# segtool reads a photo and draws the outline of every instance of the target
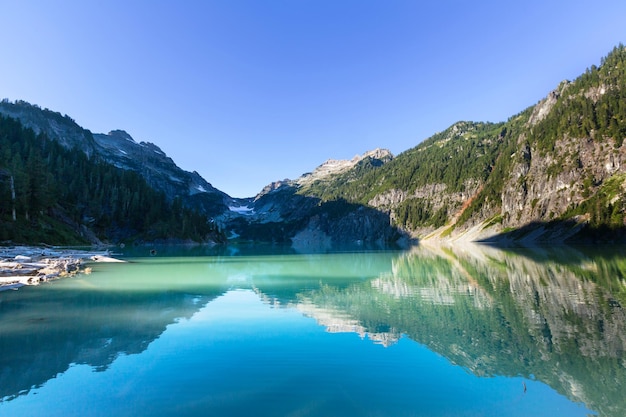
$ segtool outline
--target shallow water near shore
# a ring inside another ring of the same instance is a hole
[[[0,416],[209,416],[551,416],[626,416],[626,311],[626,253],[624,248],[563,248],[507,250],[472,245],[453,248],[419,246],[409,251],[372,251],[313,254],[300,254],[281,248],[160,248],[151,254],[147,248],[133,248],[124,254],[129,264],[92,264],[92,273],[0,294]]]

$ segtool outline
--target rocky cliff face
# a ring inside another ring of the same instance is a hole
[[[623,172],[626,150],[625,146],[615,147],[615,141],[611,137],[604,143],[598,143],[588,138],[561,138],[556,144],[559,154],[567,155],[562,166],[553,155],[543,155],[527,146],[522,147],[522,154],[518,157],[502,194],[503,227],[518,227],[531,222],[557,218],[564,212],[581,204],[592,192],[597,191],[604,182],[615,175]],[[559,164],[559,172],[551,172],[556,164]]]
[[[609,137],[599,138],[593,131],[588,136],[576,137],[567,135],[557,138],[552,151],[542,151],[537,143],[530,144],[525,133],[518,137],[518,151],[510,157],[514,160],[510,171],[510,175],[502,192],[502,214],[504,227],[519,227],[532,222],[551,220],[558,218],[568,211],[577,207],[592,195],[597,193],[610,178],[621,179],[620,174],[624,174],[626,155],[626,146],[618,144],[619,138]],[[567,101],[569,83],[563,83],[560,88],[551,93],[535,107],[527,124],[529,131],[548,114],[551,108],[560,100]],[[596,99],[604,90],[591,87],[582,93],[593,103],[598,103]],[[623,203],[624,196],[617,193],[613,202]],[[622,190],[625,184],[620,180]]]

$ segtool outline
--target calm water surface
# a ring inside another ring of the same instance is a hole
[[[562,248],[504,251],[478,246],[456,248],[417,248],[408,252],[374,252],[322,254],[298,254],[281,251],[188,252],[186,257],[163,247],[154,258],[140,251],[125,264],[94,264],[92,274],[0,293],[0,416],[534,416],[626,416],[626,253],[623,248],[590,250]]]

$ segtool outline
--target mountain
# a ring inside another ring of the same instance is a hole
[[[341,199],[325,200],[307,192],[311,186],[320,184],[328,180],[334,181],[341,176],[360,175],[383,165],[394,158],[389,151],[378,149],[355,157],[348,161],[328,160],[310,173],[306,173],[294,180],[287,179],[269,184],[255,198],[245,201],[241,199],[239,207],[231,207],[231,211],[220,217],[219,221],[239,239],[280,243],[290,243],[298,249],[322,251],[353,246],[361,247],[366,246],[382,247],[396,243],[404,238],[404,233],[390,223],[388,215],[371,207]]]
[[[362,155],[357,155],[350,160],[340,160],[330,159],[319,166],[311,173],[306,173],[294,181],[300,186],[305,188],[311,184],[318,183],[333,177],[348,173],[354,177],[365,171],[368,167],[378,167],[393,159],[391,152],[386,149],[378,149],[366,152]]]
[[[68,150],[82,151],[91,161],[100,161],[126,171],[137,173],[157,192],[162,192],[170,203],[178,200],[185,207],[203,214],[207,220],[229,235],[233,239],[280,243],[293,243],[297,246],[323,250],[347,244],[375,244],[379,246],[395,241],[403,235],[389,223],[388,216],[372,208],[343,201],[322,202],[318,199],[300,194],[309,184],[346,172],[365,172],[392,159],[392,155],[387,150],[375,150],[355,157],[349,161],[329,160],[315,170],[296,179],[273,183],[260,192],[255,198],[243,199],[232,198],[225,193],[215,188],[197,173],[184,171],[156,145],[148,142],[137,142],[124,130],[115,130],[105,134],[94,134],[80,126],[68,116],[21,101],[11,102],[5,100],[0,103],[0,113],[17,120],[25,127],[58,143]],[[100,237],[121,239],[124,234],[108,232]]]
[[[134,141],[126,132],[118,130],[105,134],[94,134],[78,125],[69,117],[21,101],[0,103],[0,113],[17,119],[24,125],[70,149],[80,150],[89,158],[138,174],[155,190],[164,194],[167,200],[200,213],[231,237],[244,240],[287,243],[321,250],[348,245],[383,245],[408,242],[413,239],[479,240],[493,242],[625,241],[626,181],[626,49],[620,44],[598,66],[594,65],[574,81],[564,81],[543,100],[500,123],[461,121],[395,157],[385,150],[377,149],[346,161],[328,160],[313,171],[293,180],[286,179],[269,184],[255,198],[235,199],[214,188],[196,173],[182,170],[154,144]]]
[[[340,199],[387,214],[392,224],[416,238],[482,240],[503,242],[514,241],[624,241],[624,214],[626,210],[626,147],[624,143],[626,130],[626,49],[620,44],[604,59],[599,67],[593,66],[576,80],[563,82],[542,101],[501,123],[459,122],[385,163],[363,170],[358,166],[314,180],[299,188],[298,194],[325,202]]]
[[[196,172],[190,172],[183,170],[157,146],[149,142],[136,142],[127,132],[120,130],[115,130],[105,134],[92,134],[97,146],[95,151],[101,158],[117,167],[140,173],[152,187],[165,193],[169,201],[180,197],[184,205],[198,210],[208,216],[215,216],[224,212],[233,199],[223,192],[215,188]]]
[[[0,114],[0,242],[39,244],[91,244],[164,240],[211,242],[222,242],[224,238],[219,226],[209,221],[206,213],[183,204],[183,199],[178,196],[168,199],[164,191],[156,189],[138,172],[113,165],[98,154],[100,150],[90,132],[71,128],[66,136],[59,124],[52,124],[54,134],[58,134],[62,140],[48,138],[46,131],[50,124],[45,125],[36,132],[16,119]],[[62,117],[65,127],[74,127],[70,119]],[[34,115],[41,115],[41,111],[34,111]],[[72,140],[78,140],[76,146],[72,145]]]
[[[80,149],[90,158],[96,157],[117,167],[139,173],[153,188],[164,193],[170,202],[179,197],[185,205],[209,216],[214,216],[226,210],[231,198],[225,193],[216,189],[196,172],[188,172],[181,169],[157,146],[149,142],[136,142],[129,134],[122,130],[115,130],[105,134],[95,134],[81,127],[68,116],[21,101],[11,102],[5,100],[0,103],[0,113],[18,120],[26,127],[33,129],[36,134],[44,133],[48,138],[56,141],[68,149]]]
[[[18,120],[24,127],[32,129],[36,135],[43,134],[50,139],[56,141],[66,148],[71,149],[76,148],[82,151],[89,157],[95,155],[97,146],[92,136],[91,132],[79,126],[70,116],[61,114],[29,103],[22,100],[17,100],[13,103],[5,99],[0,102],[0,114]]]

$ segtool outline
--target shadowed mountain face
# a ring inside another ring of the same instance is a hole
[[[596,252],[567,248],[503,251],[475,245],[464,247],[420,247],[408,252],[377,252],[309,255],[246,252],[187,258],[154,258],[130,264],[103,267],[92,275],[35,288],[0,294],[0,388],[5,401],[44,383],[74,364],[87,364],[98,370],[106,370],[119,356],[140,354],[156,339],[183,318],[189,318],[220,295],[238,289],[253,290],[262,301],[276,308],[294,309],[334,333],[356,332],[371,342],[390,347],[405,335],[477,376],[520,376],[541,381],[571,399],[607,416],[624,415],[626,407],[622,393],[626,385],[626,264],[621,253],[604,248]]]
[[[83,151],[86,155],[90,157],[95,155],[97,146],[90,131],[79,126],[70,116],[61,114],[47,109],[42,109],[38,106],[19,100],[14,103],[5,100],[0,103],[0,113],[11,118],[19,120],[24,127],[32,129],[37,134],[43,134],[49,138],[58,142],[66,148],[70,149],[77,148]]]

